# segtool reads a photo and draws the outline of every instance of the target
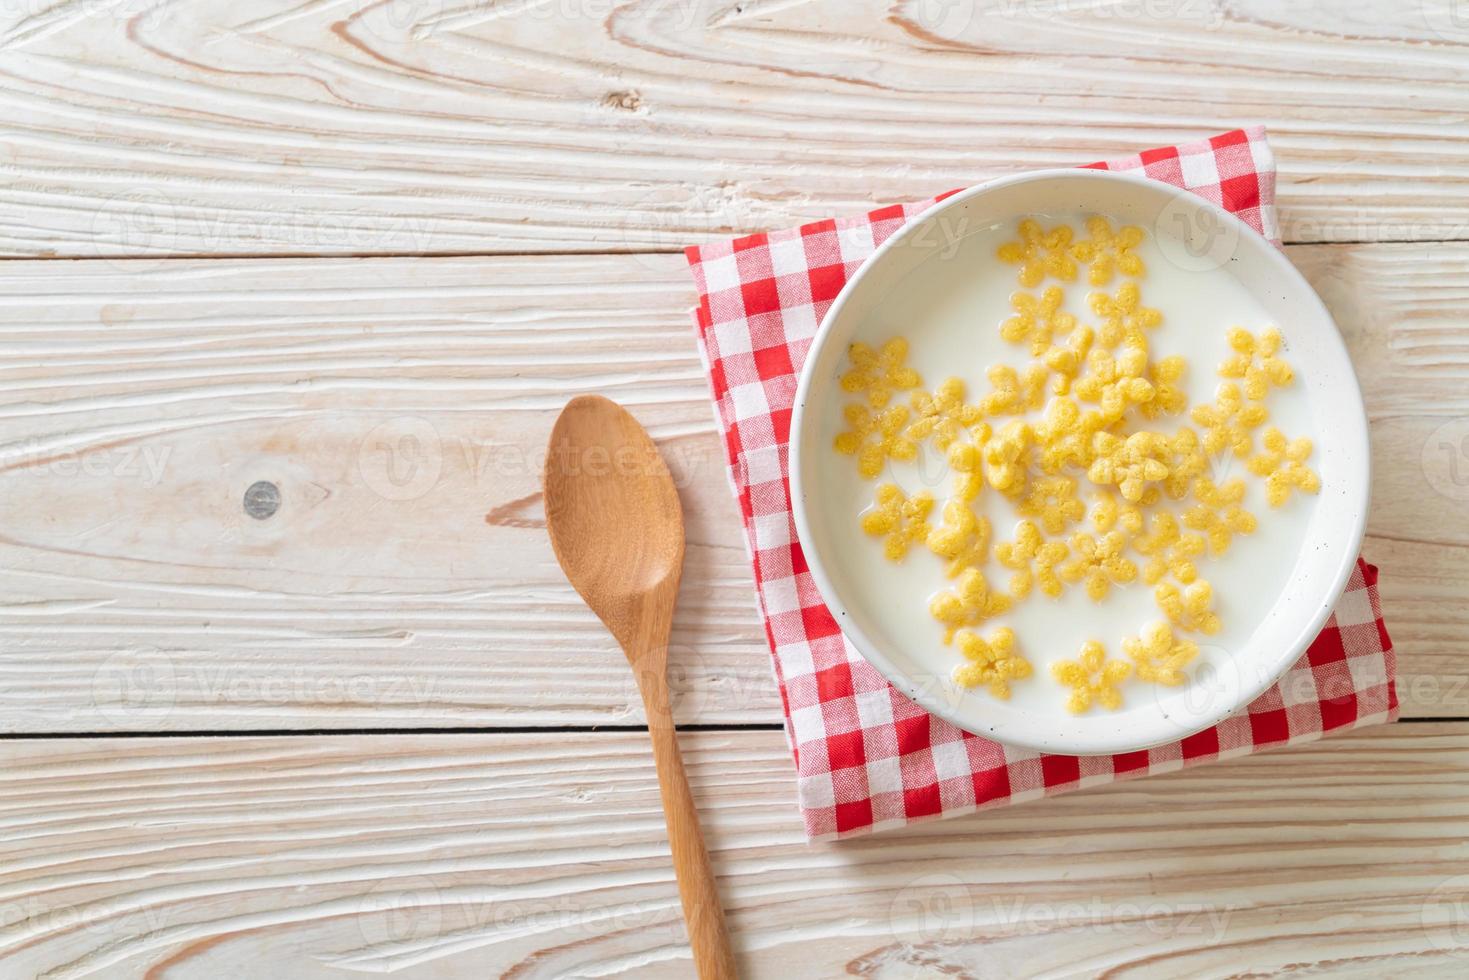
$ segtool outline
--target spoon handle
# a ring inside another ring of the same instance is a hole
[[[666,681],[644,685],[643,694],[669,839],[687,929],[699,980],[735,980],[737,974],[715,880],[699,824],[697,811],[689,789],[669,709]]]

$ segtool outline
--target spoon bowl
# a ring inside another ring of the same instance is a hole
[[[645,657],[650,651],[634,645],[652,598],[677,594],[685,545],[681,505],[669,471],[651,438],[637,421],[619,405],[604,397],[587,395],[572,399],[559,416],[552,431],[545,472],[545,504],[548,527],[555,555],[577,592],[603,621],[633,661],[635,652]],[[672,601],[665,606],[671,617]]]

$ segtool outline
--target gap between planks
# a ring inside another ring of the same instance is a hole
[[[195,738],[360,737],[365,736],[384,737],[474,735],[570,734],[612,734],[646,732],[646,725],[563,725],[559,726],[526,726],[379,728],[304,730],[294,729],[149,731],[50,733],[0,733],[0,741],[61,741],[95,739]],[[780,723],[678,724],[677,731],[694,733],[779,732],[785,728]],[[1411,725],[1457,723],[1465,719],[1449,716],[1403,717],[1394,723]]]
[[[257,253],[145,253],[82,255],[0,255],[0,264],[19,262],[90,262],[100,260],[115,262],[145,261],[149,262],[208,261],[384,259],[522,259],[571,257],[681,255],[685,247],[624,249],[606,248],[529,251],[460,250]],[[1463,243],[1465,239],[1446,238],[1434,239],[1385,238],[1381,239],[1291,239],[1280,242],[1282,247],[1307,246],[1430,245]],[[710,236],[703,241],[689,241],[689,246],[778,230],[771,228],[758,231],[732,232]]]

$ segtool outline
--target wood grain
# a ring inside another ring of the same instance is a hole
[[[640,724],[640,693],[613,642],[559,573],[546,538],[538,482],[550,420],[572,394],[599,391],[630,406],[669,459],[688,521],[688,555],[669,655],[674,717],[685,724],[780,720],[738,521],[684,309],[693,297],[677,255],[684,243],[924,196],[1008,172],[1076,163],[1264,121],[1280,160],[1283,233],[1291,251],[1340,321],[1364,385],[1374,433],[1374,506],[1365,553],[1379,565],[1406,715],[1469,718],[1469,313],[1469,26],[1450,0],[1316,4],[1199,0],[263,0],[21,0],[0,8],[0,416],[0,732],[75,733]],[[689,976],[691,961],[645,732],[0,739],[0,978],[399,977]],[[1255,757],[830,846],[803,843],[788,747],[780,731],[692,732],[681,739],[744,975],[868,977],[1309,975],[1462,977],[1469,958],[1469,721],[1394,725]]]
[[[216,0],[40,0],[0,7],[1,254],[20,256],[407,254],[672,249],[713,234],[762,229],[926,196],[1013,171],[1083,162],[1264,121],[1280,156],[1286,238],[1299,242],[1469,239],[1469,90],[1461,82],[1469,30],[1449,0],[1282,5],[1272,0],[1103,0],[1004,0],[991,5],[920,0],[283,0],[242,4]]]
[[[0,526],[0,724],[6,731],[159,731],[639,723],[639,692],[612,640],[560,574],[545,534],[539,496],[540,455],[555,414],[573,393],[602,391],[627,405],[655,436],[678,482],[688,525],[688,554],[669,660],[676,717],[681,723],[778,722],[780,715],[739,523],[685,311],[692,294],[678,256],[549,258],[5,263],[0,309],[0,507],[14,518]],[[1405,714],[1469,717],[1469,677],[1461,653],[1469,622],[1469,330],[1469,244],[1291,248],[1342,324],[1367,393],[1373,427],[1376,479],[1367,558],[1381,565],[1387,618],[1400,652]],[[280,509],[265,521],[247,516],[242,497],[259,480],[279,486]]]
[[[599,976],[688,977],[689,963],[652,767],[642,733],[571,735],[164,739],[0,743],[0,974],[54,980],[279,976],[300,980],[366,973],[408,978]],[[793,805],[793,774],[779,732],[698,733],[684,740],[689,772],[703,811],[743,973],[751,977],[1203,976],[1267,973],[1461,976],[1469,947],[1464,916],[1469,850],[1461,831],[1469,815],[1469,724],[1429,723],[1382,728],[1307,746],[832,845],[805,845]]]

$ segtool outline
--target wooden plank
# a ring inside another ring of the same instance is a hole
[[[1286,237],[1297,242],[1469,239],[1469,91],[1460,82],[1469,30],[1447,2],[1281,5],[1272,0],[981,4],[884,0],[507,0],[458,4],[351,0],[167,3],[116,1],[7,4],[0,13],[1,254],[32,256],[371,254],[670,249],[714,234],[770,228],[932,194],[1006,173],[1121,155],[1258,121],[1271,126],[1280,158]]]
[[[689,966],[649,752],[640,733],[561,735],[88,740],[0,742],[0,972],[12,977],[209,978],[240,973],[308,980],[359,972],[418,978],[581,976],[687,977]],[[782,735],[771,732],[701,733],[685,737],[685,752],[746,977],[1097,975],[1199,976],[1249,971],[1461,976],[1468,951],[1463,920],[1469,850],[1461,831],[1469,815],[1469,724],[1396,725],[1303,747],[835,844],[805,845],[793,803],[793,774]]]
[[[678,476],[689,521],[689,552],[671,659],[680,722],[779,722],[780,714],[738,519],[685,311],[692,295],[678,256],[7,263],[0,303],[0,508],[0,728],[25,732],[179,731],[637,723],[642,708],[622,657],[561,576],[546,541],[538,497],[540,453],[556,411],[574,393],[599,390],[627,403],[657,437]],[[1462,638],[1469,629],[1469,528],[1461,518],[1469,490],[1469,355],[1465,318],[1469,245],[1293,247],[1292,251],[1339,317],[1364,381],[1374,422],[1376,488],[1367,557],[1383,566],[1387,619],[1400,648],[1406,714],[1469,716]],[[248,516],[243,497],[260,480],[276,485],[282,500],[269,519]]]

